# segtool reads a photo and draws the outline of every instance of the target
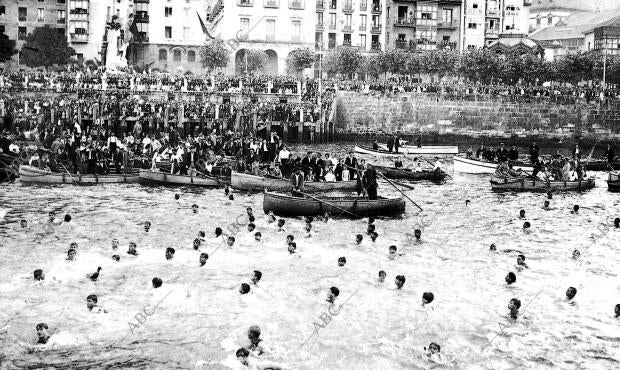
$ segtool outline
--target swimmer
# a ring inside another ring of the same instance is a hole
[[[572,254],[572,258],[576,260],[578,260],[580,257],[580,251],[576,249],[575,249]]]
[[[77,252],[78,247],[78,243],[74,242],[70,243],[70,248],[76,250]]]
[[[368,222],[369,225],[374,224],[375,220],[373,217],[369,217]]]
[[[570,301],[575,297],[577,293],[577,289],[573,287],[569,287],[566,292],[566,296],[568,300],[569,301]]]
[[[467,199],[465,202],[465,205],[466,207],[469,206],[470,202],[471,204],[470,200]]]
[[[248,224],[247,228],[248,232],[253,232],[255,228],[255,224],[251,223],[249,224]]]
[[[282,370],[282,367],[277,364],[270,362],[266,362],[260,361],[253,357],[250,357],[250,352],[245,348],[239,348],[236,352],[236,356],[238,361],[244,366],[251,369],[262,370]]]
[[[375,231],[375,225],[373,224],[369,224],[367,228],[366,234],[369,235],[373,232]]]
[[[356,245],[361,245],[361,244],[363,240],[363,236],[361,234],[357,234],[356,237]]]
[[[175,194],[174,196],[175,200],[179,200],[180,198],[180,194]]]
[[[91,312],[95,313],[99,313],[104,312],[102,313],[107,313],[107,310],[104,309],[98,306],[98,298],[96,295],[92,294],[87,297],[86,302],[87,300],[87,307]]]
[[[249,216],[253,216],[253,209],[251,207],[247,207],[246,210],[246,212],[248,216],[249,218]]]
[[[379,283],[383,283],[385,280],[386,276],[386,272],[384,270],[380,270],[378,274],[378,281]]]
[[[329,212],[325,212],[324,216],[323,217],[323,221],[324,223],[328,223],[331,219],[330,213]]]
[[[618,318],[620,317],[620,304],[616,304],[615,309],[614,307],[615,317]]]
[[[327,295],[327,297],[326,301],[331,304],[334,304],[335,300],[339,295],[339,289],[336,287],[331,287]]]
[[[48,223],[54,223],[55,221],[55,212],[52,211],[48,213]]]
[[[526,221],[525,223],[524,221],[523,227],[523,231],[527,233],[529,233],[531,225],[530,222]]]
[[[217,238],[221,236],[222,234],[223,233],[221,228],[220,227],[216,227],[215,232],[215,237]]]
[[[130,242],[129,245],[127,253],[131,255],[136,256],[138,255],[137,248],[137,246],[135,242]]]
[[[257,356],[262,355],[266,353],[265,348],[261,345],[262,339],[260,339],[261,331],[259,327],[253,324],[248,330],[248,338],[250,341],[250,345],[246,348]]]
[[[228,186],[226,186],[225,189],[225,195],[229,195],[230,191],[230,187]]]
[[[428,347],[428,350],[425,346],[424,348],[427,352],[426,354],[428,358],[437,361],[437,360],[441,360],[440,347],[441,346],[434,342],[431,342]]]
[[[33,275],[34,273],[34,280],[38,281],[42,281],[45,280],[45,276],[42,269],[35,269]]]
[[[376,242],[377,236],[378,238],[378,234],[377,232],[373,232],[370,234],[371,240],[372,242]]]
[[[99,267],[98,267],[96,272],[92,274],[88,274],[87,277],[88,278],[92,281],[94,282],[97,281],[98,278],[101,270],[103,268]]]
[[[113,255],[112,258],[114,261],[119,262],[120,260],[120,256],[118,255]]]
[[[295,242],[292,242],[288,243],[288,250],[291,255],[295,253],[296,253],[296,244]]]
[[[28,227],[28,223],[26,219],[22,219],[21,218],[20,223],[21,228],[26,228]]]
[[[551,191],[547,192],[547,197],[548,199],[552,199],[553,197],[553,195]]]
[[[198,250],[200,246],[201,242],[202,241],[198,238],[195,238],[193,241],[193,248],[194,250]]]
[[[421,238],[421,231],[420,229],[416,229],[414,230],[414,234],[416,241],[416,242],[420,242]]]
[[[235,242],[235,238],[231,236],[229,237],[228,237],[227,241],[227,245],[231,247],[233,246]]]
[[[525,261],[525,257],[523,254],[519,254],[517,257],[517,266],[522,267],[520,268],[525,268],[529,269],[528,265],[523,261]]]
[[[294,241],[294,236],[292,235],[287,235],[286,241],[287,245]]]
[[[543,209],[545,210],[549,210],[550,209],[549,205],[550,207],[550,202],[547,200],[544,201]]]
[[[506,275],[505,280],[508,285],[510,285],[516,282],[516,275],[512,272],[510,272]]]
[[[311,238],[312,237],[312,233],[311,228],[312,230],[312,225],[310,223],[306,223],[308,224],[305,224],[304,229],[306,233],[305,237],[307,238]]]
[[[524,209],[521,209],[519,213],[519,217],[520,219],[524,219],[526,214]]]
[[[517,319],[518,315],[518,310],[519,310],[521,306],[521,302],[520,300],[516,298],[512,298],[509,303],[508,306],[509,311],[510,309],[510,317],[514,319]]]
[[[391,245],[390,247],[389,245],[389,252],[388,250],[389,256],[390,258],[394,258],[396,256],[397,248],[395,245]]]
[[[196,204],[192,204],[191,209],[192,207],[192,212],[195,214],[199,213],[198,212],[199,206]]]
[[[250,291],[250,286],[246,283],[242,283],[239,290],[240,294],[244,295],[249,293]]]
[[[253,275],[251,279],[251,282],[255,285],[261,280],[262,276],[262,272],[258,270],[254,270],[253,273]]]
[[[201,267],[205,265],[209,257],[207,253],[201,253],[199,258],[199,262]]]
[[[580,208],[579,205],[574,205],[572,210],[571,213],[572,214],[578,214]]]
[[[522,254],[522,252],[518,250],[510,249],[503,249],[502,252],[505,253],[510,253],[514,252],[517,253]],[[490,251],[497,251],[497,247],[494,243],[490,245]]]
[[[248,219],[250,223],[254,223],[255,221],[255,217],[254,215],[250,215],[248,218]]]
[[[153,288],[157,289],[157,288],[161,287],[163,283],[162,279],[158,278],[159,277],[154,277],[152,280],[152,284]]]
[[[434,294],[431,292],[424,292],[422,298],[422,306],[432,303],[434,299]]]
[[[229,200],[232,200],[230,201],[234,200],[234,198],[233,194],[230,194],[229,196]]]
[[[118,239],[113,239],[112,242],[112,248],[113,250],[117,250],[118,248],[119,243]]]
[[[343,267],[346,263],[346,258],[344,257],[340,257],[338,260],[338,265],[339,267]]]
[[[270,212],[268,216],[268,223],[270,223],[270,224],[275,222],[276,220],[276,218],[274,214],[272,213],[274,212]]]
[[[206,238],[206,233],[203,231],[199,231],[198,234],[198,236],[197,236],[201,241],[204,240],[205,236]]]
[[[75,259],[76,253],[75,249],[70,248],[67,253],[67,257],[66,260],[69,261],[74,261]]]
[[[620,218],[615,218],[614,221],[614,227],[616,228],[620,228]]]
[[[254,235],[255,241],[259,242],[260,244],[261,242],[262,235],[261,232],[256,232]]]
[[[151,222],[150,221],[146,221],[144,224],[144,228],[145,232],[149,232],[151,226]]]
[[[38,339],[36,344],[46,344],[51,336],[48,332],[49,326],[45,323],[40,323],[36,325],[36,330]]]
[[[167,247],[165,252],[165,256],[167,260],[171,260],[174,256],[175,253],[175,249],[171,247]]]
[[[406,279],[404,275],[397,275],[395,279],[395,284],[397,289],[401,290],[404,284]]]
[[[285,223],[285,220],[283,219],[279,219],[277,224],[278,228],[277,232],[286,232],[286,228],[284,227]]]

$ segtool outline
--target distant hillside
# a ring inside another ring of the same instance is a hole
[[[598,9],[602,10],[607,9],[614,9],[620,7],[620,0],[530,0],[531,6],[530,11],[534,12],[549,9],[572,9],[588,11],[592,11]]]

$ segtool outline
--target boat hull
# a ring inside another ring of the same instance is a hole
[[[423,146],[419,147],[415,146],[406,146],[408,145],[399,147],[399,154],[406,154],[429,155],[454,155],[458,154],[458,146]],[[379,144],[379,148],[389,152],[387,145],[383,144]]]
[[[469,158],[460,157],[454,156],[454,171],[457,172],[475,174],[494,174],[497,167],[497,162],[487,162]],[[513,168],[517,170],[521,169],[530,172],[534,169],[531,165],[520,162],[513,164]]]
[[[135,183],[139,181],[139,176],[137,172],[117,175],[73,174],[65,173],[54,173],[50,171],[41,169],[31,166],[20,166],[19,173],[20,182],[27,184],[66,184],[89,185],[119,183]]]
[[[415,172],[410,170],[408,171],[406,170],[374,165],[373,167],[380,173],[386,177],[392,179],[404,179],[414,181],[420,181],[425,180],[437,182],[444,180],[447,175],[444,171],[439,172],[431,171]]]
[[[216,187],[226,185],[226,181],[222,179],[203,177],[205,176],[189,175],[184,175],[170,174],[165,172],[146,170],[141,170],[139,174],[140,183],[151,184],[169,185],[176,186],[182,186],[186,185],[208,187]]]
[[[294,197],[290,195],[269,192],[265,192],[263,204],[263,209],[265,213],[272,212],[277,215],[290,217],[305,216],[316,216],[325,214],[327,212],[333,216],[344,217],[352,217],[353,214],[358,217],[379,216],[397,216],[405,212],[405,204],[404,200],[400,198],[394,199],[387,199],[369,200],[365,199],[325,197],[317,198],[325,201],[321,201],[306,197]]]
[[[583,191],[591,189],[595,187],[595,180],[592,178],[580,181],[555,181],[547,182],[542,180],[529,178],[500,178],[493,176],[490,182],[493,191],[517,191],[536,192],[559,191]]]
[[[236,172],[232,172],[231,177],[231,184],[234,189],[250,191],[268,191],[289,192],[292,187],[287,179],[268,178]],[[316,192],[343,191],[354,191],[358,188],[356,181],[338,181],[334,182],[306,182],[304,185],[304,191],[309,193]]]

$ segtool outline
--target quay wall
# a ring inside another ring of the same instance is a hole
[[[347,133],[372,135],[388,132],[416,132],[420,130],[428,132],[503,132],[524,130],[525,134],[538,133],[565,134],[570,137],[589,133],[603,138],[617,135],[620,130],[620,103],[616,101],[603,104],[597,101],[586,102],[585,99],[567,99],[563,101],[554,101],[544,97],[527,98],[519,96],[453,96],[434,93],[405,93],[381,96],[375,96],[349,91],[338,91],[335,103],[334,124],[337,132],[343,134]]]

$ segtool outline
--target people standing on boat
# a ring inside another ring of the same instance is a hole
[[[297,167],[294,173],[290,176],[290,181],[292,188],[291,192],[293,196],[301,196],[300,192],[303,192],[304,188],[304,176],[301,170],[301,167]]]
[[[392,153],[395,142],[394,144],[394,137],[391,135],[390,135],[387,140],[387,143],[388,151]]]
[[[477,149],[476,154],[476,158],[480,159],[484,159],[486,156],[486,151],[484,147],[484,144],[481,144],[479,148]]]
[[[575,159],[581,159],[581,152],[579,146],[579,144],[576,144],[572,154],[572,158]]]
[[[442,170],[442,165],[439,159],[439,157],[435,157],[436,162],[435,160],[433,171],[436,172],[441,172]]]
[[[395,152],[398,153],[398,150],[401,145],[401,143],[400,138],[396,135],[394,135],[394,142]]]
[[[354,153],[352,152],[353,151],[349,152],[349,157],[347,157],[344,164],[348,169],[349,176],[348,179],[351,180],[355,178],[356,169],[358,165],[358,163],[357,158],[354,157]]]
[[[614,162],[615,157],[615,153],[614,149],[609,142],[607,145],[607,148],[605,154],[607,161],[610,165]]]
[[[373,144],[372,148],[373,146],[373,150],[378,151],[379,149],[379,145],[377,140],[374,140]]]
[[[466,152],[466,158],[472,158],[473,154],[473,150],[471,146],[469,146]]]
[[[508,155],[508,159],[512,161],[518,161],[519,157],[519,153],[517,148],[514,144],[509,151]]]
[[[366,169],[363,176],[363,185],[368,195],[369,200],[374,200],[378,199],[377,194],[378,185],[377,180],[377,174],[376,169],[374,169],[370,163],[366,164]]]
[[[508,161],[509,153],[509,151],[505,148],[505,144],[504,143],[500,143],[500,147],[496,152],[497,161],[499,162],[503,162]]]
[[[539,156],[539,148],[536,142],[533,142],[530,146],[529,150],[530,158],[531,163],[533,164],[535,163]]]
[[[421,148],[422,146],[422,136],[420,135],[418,135],[416,139],[416,142],[417,148]]]
[[[336,181],[343,181],[343,173],[345,173],[344,169],[345,169],[344,161],[341,158],[338,162],[338,163],[335,168],[334,173]],[[348,175],[348,171],[346,171],[347,176]]]
[[[485,159],[490,162],[492,162],[494,161],[496,156],[496,152],[493,145],[486,151],[486,155]]]

